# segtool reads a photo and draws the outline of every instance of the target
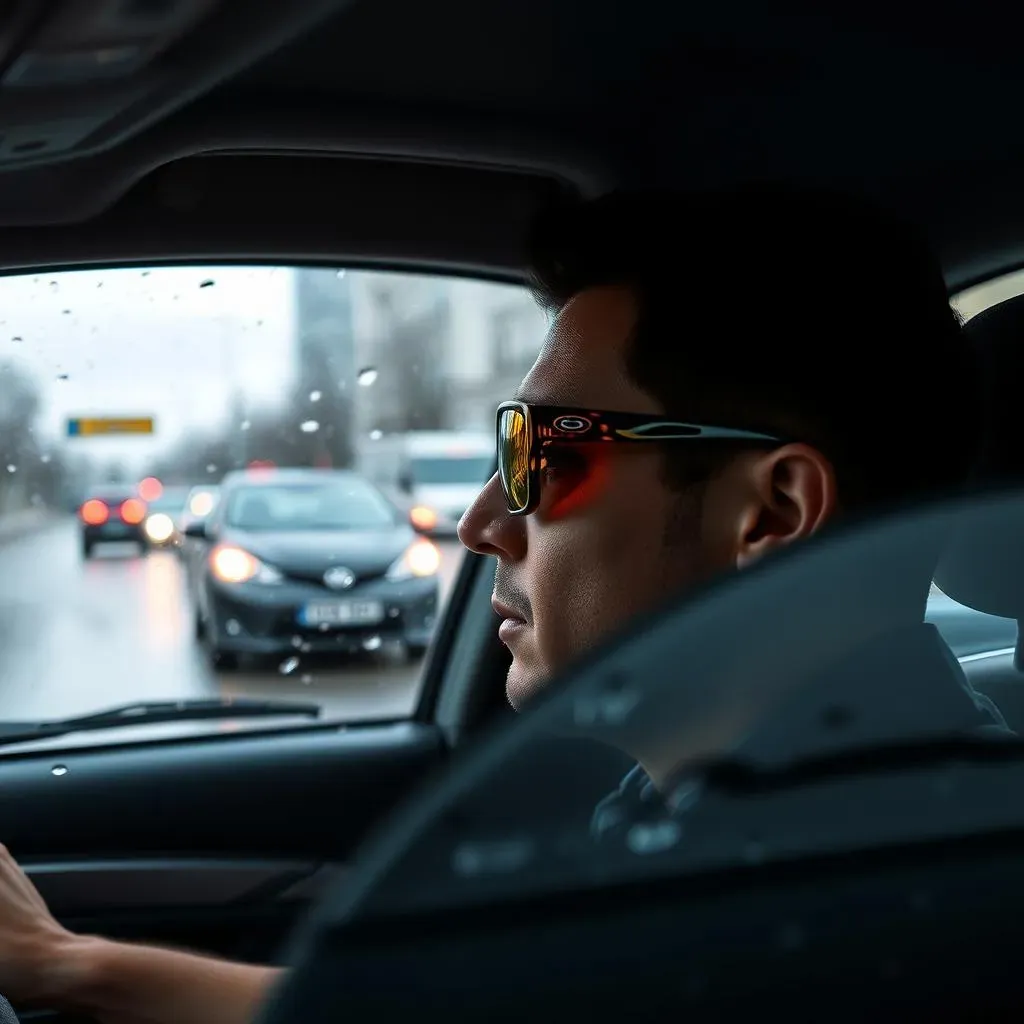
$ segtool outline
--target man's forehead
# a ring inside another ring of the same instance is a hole
[[[644,409],[636,404],[646,396],[626,377],[625,356],[636,318],[634,300],[627,289],[616,287],[588,289],[573,297],[553,319],[538,358],[518,389],[515,398],[529,403],[615,409]]]

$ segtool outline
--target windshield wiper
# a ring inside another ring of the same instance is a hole
[[[46,739],[81,732],[119,728],[128,726],[191,721],[256,717],[298,716],[318,718],[322,708],[314,703],[237,698],[150,702],[128,704],[89,714],[65,719],[46,720],[38,722],[20,721],[0,722],[0,747],[20,743]]]
[[[970,763],[1003,763],[1024,761],[1024,739],[1013,734],[967,734],[928,736],[920,739],[853,747],[818,756],[802,758],[776,767],[767,767],[736,757],[712,758],[688,767],[677,779],[677,783],[690,781],[735,796],[750,796],[801,788],[833,780],[882,775],[895,772]]]

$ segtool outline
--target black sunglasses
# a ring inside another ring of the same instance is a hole
[[[540,497],[540,479],[544,447],[552,443],[637,442],[671,442],[701,440],[736,440],[757,443],[784,443],[781,437],[753,431],[663,420],[650,415],[531,404],[517,401],[507,401],[498,406],[496,417],[496,437],[498,472],[509,512],[514,515],[528,515],[536,510]]]

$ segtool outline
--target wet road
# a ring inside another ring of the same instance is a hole
[[[193,641],[193,619],[185,589],[183,568],[174,552],[155,552],[141,559],[132,547],[100,549],[90,561],[81,560],[75,521],[61,521],[45,529],[0,544],[0,720],[64,717],[135,701],[245,695],[257,697],[311,700],[322,705],[324,717],[352,720],[407,714],[415,702],[420,665],[403,663],[394,652],[378,652],[341,665],[301,666],[284,676],[271,664],[267,669],[215,674],[206,666]],[[442,542],[442,592],[446,596],[463,554],[456,542]]]

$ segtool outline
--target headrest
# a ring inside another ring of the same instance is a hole
[[[970,320],[965,329],[978,353],[983,402],[983,438],[971,482],[972,492],[982,488],[1024,486],[1024,404],[1020,401],[1024,380],[1024,295],[996,304]],[[1024,521],[1007,514],[993,513],[989,518],[972,513],[969,524],[954,532],[940,559],[935,576],[936,585],[953,600],[985,613],[1024,621]],[[936,415],[956,415],[954,410],[936,409]],[[1024,667],[1021,648],[1017,649],[1018,667]]]

